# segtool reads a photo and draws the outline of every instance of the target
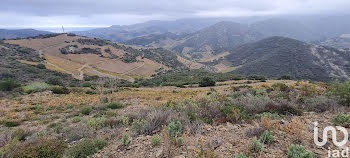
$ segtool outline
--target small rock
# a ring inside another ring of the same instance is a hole
[[[155,157],[158,158],[162,156],[163,152],[163,148],[162,148],[158,150]]]
[[[177,156],[173,157],[175,158],[185,158],[185,156],[181,155]]]
[[[187,150],[195,150],[195,146],[189,146],[188,145]]]

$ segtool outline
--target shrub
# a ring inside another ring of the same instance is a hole
[[[249,115],[245,113],[244,109],[241,107],[236,106],[228,104],[227,104],[221,108],[221,110],[223,114],[226,118],[227,119],[231,121],[232,122],[242,120],[249,119],[250,117]]]
[[[131,130],[135,133],[133,134],[139,135],[144,133],[145,125],[146,121],[142,119],[134,119],[131,125]]]
[[[5,127],[15,127],[20,125],[20,123],[15,121],[5,121],[4,124]]]
[[[339,103],[339,99],[334,97],[325,96],[321,95],[323,96],[318,96],[305,98],[304,103],[305,101],[305,109],[306,109],[310,111],[320,112],[324,112],[329,110],[332,111],[337,111],[340,107]]]
[[[105,123],[107,119],[103,117],[99,118],[91,118],[87,123],[88,126],[93,128],[97,130],[98,129],[100,129],[104,127],[105,125]]]
[[[51,88],[51,91],[55,94],[69,94],[70,92],[71,91],[67,88],[63,86],[55,86]]]
[[[350,106],[350,80],[348,81],[343,82],[345,83],[340,83],[337,81],[333,82],[327,89],[327,94],[332,96],[336,96],[340,98],[343,104],[347,106]]]
[[[273,141],[273,135],[272,131],[267,130],[265,131],[264,132],[260,137],[260,139],[259,139],[261,143],[267,144],[271,144]]]
[[[60,77],[51,77],[45,82],[52,85],[60,85],[60,86],[64,85]]]
[[[245,156],[242,152],[236,157],[239,158],[249,158],[251,157]]]
[[[216,86],[215,85],[216,83],[212,78],[208,77],[204,77],[204,79],[203,77],[199,83],[199,86],[202,87]]]
[[[16,129],[16,130],[12,132],[11,137],[13,139],[19,139],[17,140],[22,141],[26,140],[27,137],[32,135],[32,132],[21,129],[23,128],[20,128]]]
[[[39,64],[37,65],[34,66],[40,69],[46,69],[46,66],[43,64]]]
[[[86,94],[93,95],[94,94],[98,94],[94,91],[92,90],[88,90],[84,93]]]
[[[0,82],[0,90],[3,91],[11,91],[16,88],[20,86],[20,85],[13,80],[11,79],[6,79]]]
[[[90,114],[92,110],[92,108],[90,107],[84,107],[79,111],[84,115],[90,115]]]
[[[257,139],[255,136],[252,141],[248,144],[248,148],[250,152],[254,153],[258,153],[262,151],[263,147],[263,144],[258,140]]]
[[[92,83],[90,82],[84,82],[83,84],[82,82],[82,87],[91,87],[92,85]]]
[[[176,122],[172,122],[168,125],[167,130],[168,136],[171,138],[180,137],[182,135],[182,131],[183,129],[182,124],[178,121]]]
[[[278,82],[279,83],[275,83],[271,86],[276,90],[281,91],[287,91],[289,88],[286,84]]]
[[[107,145],[107,142],[103,140],[99,139],[88,139],[72,146],[67,152],[67,156],[73,158],[85,158],[96,153],[100,150],[105,146]]]
[[[111,103],[107,104],[107,108],[114,109],[119,109],[125,106],[123,105],[125,104],[118,102],[114,102],[116,103]]]
[[[31,83],[23,87],[23,91],[26,93],[30,93],[41,92],[49,89],[49,85],[45,83],[36,82],[32,82],[34,83]]]
[[[38,158],[48,158],[46,157],[58,158],[63,157],[64,152],[67,147],[67,144],[66,144],[62,141],[55,139],[36,139],[36,140],[19,145],[13,155],[9,156],[12,157],[25,157],[29,158],[33,157]]]
[[[161,137],[160,139],[159,135],[154,135],[151,139],[151,143],[152,147],[154,147],[160,145],[161,141]]]
[[[292,76],[288,74],[285,74],[283,75],[277,79],[281,80],[292,80]]]
[[[348,114],[338,113],[337,115],[333,117],[333,121],[334,125],[342,126],[347,127],[349,127],[350,125],[350,114]]]
[[[263,117],[267,117],[273,119],[273,120],[280,119],[280,115],[278,113],[264,112],[263,113],[257,114],[256,113],[255,118],[260,119]]]
[[[78,116],[77,116],[72,119],[72,123],[76,123],[81,121],[80,117]]]
[[[305,151],[304,147],[301,145],[296,145],[292,144],[292,146],[291,144],[287,153],[289,157],[290,158],[313,158],[313,153],[308,151]]]
[[[120,141],[122,141],[122,145],[125,146],[126,146],[130,143],[128,134],[124,133],[122,136],[122,140]]]
[[[83,124],[77,124],[72,127],[62,131],[62,135],[63,139],[68,141],[69,142],[77,141],[87,137],[91,136],[92,130],[87,127]]]

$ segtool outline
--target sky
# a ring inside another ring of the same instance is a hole
[[[350,13],[350,0],[146,0],[58,0],[1,0],[0,11],[0,28],[59,28],[63,26],[70,28],[82,28],[105,27],[112,25],[126,25],[144,22],[151,20],[172,20],[186,18],[204,18],[227,17],[271,16],[275,15],[336,14],[346,14]]]

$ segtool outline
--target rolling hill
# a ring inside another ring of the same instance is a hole
[[[33,29],[24,29],[12,30],[4,29],[0,29],[0,39],[8,39],[21,38],[34,37],[40,35],[52,34],[51,32],[35,30]]]
[[[185,53],[183,54],[188,54],[193,57],[192,53],[211,53],[215,54],[215,50],[227,47],[231,47],[250,42],[255,41],[261,38],[261,34],[257,32],[251,31],[247,25],[231,22],[221,22],[201,30],[190,36],[180,44],[173,48],[174,51]],[[199,54],[200,57],[203,54]]]
[[[201,19],[182,19],[171,21],[150,21],[142,23],[130,25],[114,25],[110,27],[106,28],[100,28],[91,30],[72,32],[78,35],[110,40],[116,42],[120,42],[128,40],[135,38],[149,35],[160,34],[169,32],[177,34],[186,33],[190,33],[195,32],[201,29],[221,21],[224,18],[205,18]]]
[[[284,74],[288,74],[296,79],[307,79],[319,81],[329,81],[335,79],[335,78],[344,80],[349,78],[350,68],[349,62],[350,60],[350,51],[342,50],[329,47],[312,45],[304,42],[284,37],[272,37],[252,43],[246,44],[225,50],[230,53],[222,58],[215,61],[215,64],[225,62],[236,68],[231,73],[251,75],[255,74],[258,75],[262,75],[270,77],[278,77]]]
[[[312,42],[313,43],[318,45],[322,45],[327,46],[338,48],[350,48],[350,34],[344,34],[338,37],[331,38],[327,38],[319,40]]]
[[[37,38],[14,40],[7,40],[3,42],[7,43],[14,44],[33,49],[42,57],[46,59],[44,62],[48,69],[49,69],[72,75],[75,78],[82,79],[84,75],[117,78],[132,81],[136,78],[150,77],[152,75],[161,71],[171,69],[183,69],[187,67],[178,60],[178,56],[172,52],[161,48],[150,48],[134,47],[118,44],[108,41],[82,37],[71,34],[56,34],[46,38]]]

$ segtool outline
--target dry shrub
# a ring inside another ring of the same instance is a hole
[[[311,138],[307,132],[305,132],[306,128],[304,124],[301,120],[301,119],[296,117],[292,119],[280,128],[282,129],[281,130],[287,133],[291,136],[297,140],[295,141],[310,140],[310,138]]]
[[[212,95],[210,96],[203,97],[198,100],[198,106],[193,109],[193,114],[201,119],[205,120],[205,122],[210,123],[211,123],[217,118],[221,116],[221,111],[222,103],[219,102],[215,96]]]
[[[267,117],[262,117],[260,121],[261,128],[262,127],[266,129],[273,130],[275,131],[279,129],[280,125],[280,121],[278,120],[272,120],[271,118]]]
[[[150,108],[148,109],[143,109],[138,112],[131,114],[128,115],[129,120],[131,120],[132,130],[133,128],[135,134],[143,134],[150,135],[154,131],[161,128],[162,126],[167,124],[170,117],[175,114],[173,110],[167,110]]]
[[[257,127],[250,128],[245,131],[246,136],[251,137],[259,137],[266,129],[262,127],[259,126]]]
[[[266,105],[271,102],[272,102],[271,99],[267,96],[263,96],[259,97],[251,95],[248,95],[241,98],[236,101],[235,102],[236,105],[240,105],[243,106],[246,112],[251,114],[255,114],[259,113],[267,111],[266,110]]]
[[[317,96],[313,97],[305,98],[303,108],[309,111],[322,112],[328,111],[337,112],[341,111],[344,107],[343,107],[339,104],[340,100],[339,99],[335,97],[320,96]]]

